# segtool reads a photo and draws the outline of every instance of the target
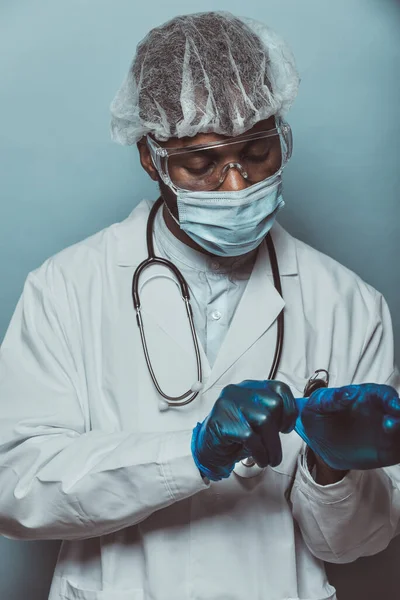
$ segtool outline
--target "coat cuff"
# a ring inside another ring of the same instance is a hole
[[[296,477],[298,488],[309,498],[323,504],[334,504],[346,500],[357,491],[364,475],[364,471],[350,471],[338,482],[326,485],[320,485],[314,480],[309,471],[307,464],[307,449],[299,456],[298,463],[298,468]]]
[[[165,484],[170,494],[174,501],[182,500],[210,487],[210,483],[207,479],[203,479],[194,461],[191,451],[191,446],[192,430],[188,431],[171,432],[171,435],[167,435],[161,447],[159,461],[163,473]]]

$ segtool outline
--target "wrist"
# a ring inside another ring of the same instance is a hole
[[[197,426],[193,429],[191,443],[191,451],[193,459],[203,480],[208,481],[219,481],[224,478],[229,477],[234,465],[230,469],[226,467],[215,465],[213,461],[207,460],[207,453],[201,451],[201,448],[205,445],[204,434],[203,423],[197,423]]]
[[[343,479],[349,471],[347,470],[336,470],[329,466],[322,458],[317,455],[309,448],[307,450],[307,465],[310,473],[314,472],[314,479],[317,484],[322,486],[336,484]]]

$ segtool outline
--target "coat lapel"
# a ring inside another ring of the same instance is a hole
[[[265,357],[266,365],[272,364],[275,349],[276,327],[272,327],[284,306],[285,302],[274,286],[269,267],[268,251],[264,242],[260,248],[251,276],[236,311],[230,327],[220,349],[207,383],[207,387],[213,385],[246,351],[252,345],[271,328],[271,344],[268,352],[270,356]],[[265,378],[269,377],[267,372]]]

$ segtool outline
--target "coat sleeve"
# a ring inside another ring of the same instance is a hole
[[[152,513],[205,489],[210,484],[203,480],[193,461],[190,449],[191,431],[156,433],[108,432],[90,429],[87,425],[88,409],[80,394],[76,360],[71,348],[76,341],[72,340],[66,312],[61,310],[51,292],[32,272],[27,279],[0,351],[0,533],[13,539],[83,539],[107,534],[142,521]]]
[[[316,557],[328,562],[337,563],[351,562],[362,556],[372,555],[384,550],[399,531],[400,503],[400,466],[364,471],[351,471],[340,481],[334,484],[323,486],[317,484],[308,472],[306,456],[307,449],[298,458],[298,467],[291,495],[293,514],[300,527],[304,539],[309,549]],[[381,295],[376,294],[375,310],[368,330],[360,360],[351,383],[371,382],[388,384],[400,390],[400,375],[394,364],[393,339],[392,324],[387,304]]]

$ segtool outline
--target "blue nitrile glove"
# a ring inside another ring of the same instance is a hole
[[[259,381],[247,380],[237,385],[229,385],[224,388],[207,418],[193,430],[191,449],[195,463],[203,476],[214,481],[229,477],[237,461],[251,456],[260,467],[275,466],[282,461],[282,453],[279,432],[288,433],[293,430],[298,413],[295,401],[290,389],[286,384],[276,381]]]
[[[362,384],[333,388],[321,388],[312,393],[309,398],[296,400],[300,412],[295,429],[311,449],[331,468],[339,470],[359,470],[372,469],[400,463],[400,402],[398,393],[390,386],[374,384]]]

